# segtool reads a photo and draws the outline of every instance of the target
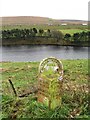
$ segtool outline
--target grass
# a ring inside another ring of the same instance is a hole
[[[0,31],[1,29],[4,30],[17,29],[27,29],[34,28],[46,30],[48,29],[53,30],[59,30],[63,32],[63,34],[64,34],[68,33],[72,35],[73,34],[77,32],[87,31],[88,30],[88,26],[78,25],[72,25],[74,24],[65,26],[59,25],[55,25],[51,26],[47,25],[10,25],[2,26],[2,29],[0,26]]]
[[[80,33],[84,31],[85,32],[89,31],[86,29],[85,30],[81,29],[64,29],[62,30],[61,30],[63,34],[69,33],[69,34],[73,35],[75,33]]]
[[[5,118],[13,119],[20,118],[82,118],[84,119],[89,117],[90,115],[88,108],[88,62],[87,58],[86,60],[61,60],[63,64],[64,68],[63,88],[62,100],[62,104],[61,107],[58,107],[53,110],[50,109],[46,106],[38,102],[37,102],[35,93],[28,95],[28,97],[24,97],[20,98],[19,97],[15,97],[8,80],[10,77],[16,89],[18,95],[25,93],[33,87],[31,86],[37,86],[38,76],[38,70],[39,62],[6,62],[0,63],[0,64],[2,67],[2,87],[3,89],[1,90],[3,94],[2,95],[2,117]]]

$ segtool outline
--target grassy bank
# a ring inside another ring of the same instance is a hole
[[[65,26],[64,25],[51,25],[51,26],[50,25],[4,25],[2,27],[0,27],[0,31],[2,29],[2,30],[11,30],[11,29],[31,29],[31,28],[43,29],[44,30],[50,29],[50,30],[60,30],[62,31],[66,29],[66,30],[69,30],[70,33],[70,30],[71,30],[71,33],[73,32],[73,33],[76,32],[77,29],[79,33],[79,30],[80,30],[80,33],[81,31],[85,31],[88,30],[88,26],[84,26],[79,24],[79,25],[73,25],[73,24],[70,24]],[[73,30],[73,31],[72,31]],[[75,30],[75,31],[74,30]],[[66,33],[66,32],[65,33]]]
[[[81,29],[82,32],[79,31],[81,30],[75,29],[77,30],[70,29],[72,30],[66,30],[68,29],[62,30],[65,32],[63,33],[60,31],[52,31],[48,33],[48,31],[45,32],[45,30],[41,36],[39,32],[37,33],[30,32],[34,30],[30,30],[28,29],[20,30],[19,29],[17,30],[13,29],[12,31],[6,30],[8,31],[2,31],[2,34],[3,32],[1,39],[2,37],[2,42],[0,42],[0,45],[34,45],[32,44],[39,45],[59,45],[64,46],[62,45],[67,46],[86,46],[86,47],[90,46],[89,43],[88,38],[90,33],[89,31],[85,32],[84,30],[84,33]]]
[[[2,43],[0,43],[0,45],[30,45],[34,44],[39,45],[39,44],[46,45],[61,45],[68,46],[66,45],[73,46],[87,46],[87,47],[89,46],[88,42],[88,38],[87,33],[88,31],[89,33],[88,26],[79,25],[75,25],[71,24],[72,25],[65,25],[67,26],[61,25],[50,25],[52,26],[48,25],[10,25],[2,26],[2,37],[0,36],[2,39]],[[43,31],[42,34],[39,30]],[[34,27],[34,32],[33,30]],[[67,35],[68,34],[70,35]],[[75,34],[77,35],[74,35]]]
[[[33,38],[25,40],[19,40],[21,39],[15,40],[2,40],[4,41],[0,42],[0,46],[3,46],[1,45],[5,46],[20,45],[52,45],[67,46],[74,46],[85,47],[89,47],[90,46],[90,42],[89,41],[85,41],[76,43],[72,42],[68,41],[70,42],[64,41],[60,41],[54,38],[49,38],[39,37],[35,37],[37,38]]]
[[[49,108],[40,103],[37,102],[35,93],[31,94],[30,94],[26,97],[18,98],[20,97],[15,97],[15,96],[8,81],[9,78],[11,78],[17,92],[18,96],[24,94],[22,93],[26,93],[31,90],[31,88],[35,87],[37,86],[38,70],[39,62],[6,62],[0,63],[0,66],[2,66],[2,70],[1,68],[2,74],[2,88],[4,89],[0,90],[3,94],[2,95],[2,113],[3,113],[2,117],[11,119],[11,118],[15,119],[16,118],[84,118],[82,119],[88,118],[89,113],[88,108],[88,60],[61,60],[63,64],[64,68],[63,88],[62,103],[61,107],[57,108],[53,110],[49,110]]]

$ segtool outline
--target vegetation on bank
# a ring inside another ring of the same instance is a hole
[[[31,89],[35,89],[36,85],[37,87],[38,74],[38,70],[39,62],[6,62],[0,63],[0,64],[2,67],[1,72],[2,70],[2,88],[4,89],[0,89],[1,92],[2,90],[2,117],[5,118],[11,119],[22,118],[81,118],[83,119],[88,118],[89,120],[90,116],[90,112],[88,108],[88,96],[89,98],[88,89],[88,61],[87,59],[85,60],[61,60],[63,64],[64,68],[63,88],[62,101],[62,103],[61,107],[58,107],[53,110],[50,110],[49,108],[42,104],[38,102],[37,101],[36,97],[37,97],[35,93],[31,94],[28,94],[27,97],[15,97],[15,96],[11,87],[8,80],[10,78],[15,88],[18,95],[18,96],[23,94],[24,93],[28,93]]]
[[[44,24],[46,25],[43,24],[39,25],[41,24],[36,24],[28,25],[30,24],[24,25],[20,24],[22,25],[4,25],[1,27],[0,25],[0,30],[6,30],[19,29],[29,29],[34,28],[46,30],[48,29],[53,30],[61,30],[61,31],[66,29],[67,30],[73,30],[71,29],[76,30],[77,29],[78,30],[87,31],[88,29],[88,25],[84,26],[86,25],[78,24],[74,24],[60,25],[50,25]]]
[[[2,37],[2,45],[6,45],[21,44],[21,45],[24,44],[51,44],[66,45],[74,45],[85,46],[89,46],[88,41],[89,43],[90,31],[85,31],[73,33],[72,31],[71,35],[69,32],[71,31],[69,30],[70,31],[66,30],[67,31],[63,30],[64,31],[66,32],[63,34],[64,33],[59,30],[54,30],[48,29],[46,30],[34,28],[30,28],[32,29],[16,29],[6,30],[2,30],[1,39]],[[73,29],[71,30],[73,31]]]

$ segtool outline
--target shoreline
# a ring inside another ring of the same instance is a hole
[[[1,65],[3,63],[38,63],[42,61],[0,61]],[[61,59],[59,60],[66,61],[74,61],[77,60],[75,61],[86,60],[90,60],[87,58],[84,58],[80,59]],[[56,56],[55,58],[57,58]],[[47,58],[47,57],[46,56],[46,58]],[[43,59],[42,58],[42,60],[43,60]]]
[[[72,44],[67,44],[53,43],[54,44],[50,43],[21,43],[23,44],[17,43],[12,43],[14,44],[10,43],[6,43],[0,44],[0,48],[2,46],[17,46],[30,45],[37,45],[35,46],[39,45],[42,46],[40,45],[44,46],[42,45],[49,46],[61,46],[74,47],[90,47],[90,45],[87,41],[86,43],[81,45],[79,43],[78,45],[76,44],[70,43]]]

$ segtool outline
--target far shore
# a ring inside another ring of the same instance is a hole
[[[90,42],[83,42],[79,43],[69,42],[70,43],[63,41],[65,42],[59,41],[61,42],[56,42],[56,40],[53,40],[51,39],[47,41],[47,39],[41,40],[40,40],[36,39],[38,40],[33,41],[35,40],[16,40],[18,41],[14,40],[12,43],[11,40],[8,40],[0,43],[0,46],[7,46],[20,45],[52,45],[65,46],[69,46],[82,47],[90,47]]]

